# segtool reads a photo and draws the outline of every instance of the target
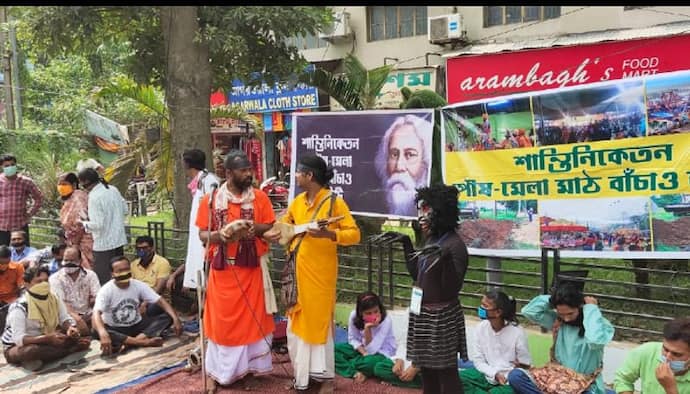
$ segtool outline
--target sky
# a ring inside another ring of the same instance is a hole
[[[646,206],[649,200],[647,197],[628,197],[625,198],[570,199],[564,200],[543,200],[539,201],[539,214],[542,216],[548,216],[555,219],[563,219],[580,224],[587,224],[597,226],[604,226],[619,223],[624,223],[629,221],[623,217],[629,217],[648,213]]]

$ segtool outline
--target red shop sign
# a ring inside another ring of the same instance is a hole
[[[494,54],[461,56],[447,59],[447,91],[449,104],[523,92],[535,91],[607,81],[690,69],[690,56],[682,55],[690,45],[690,35],[641,39],[531,50]]]

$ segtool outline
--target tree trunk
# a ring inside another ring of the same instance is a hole
[[[160,16],[166,54],[166,98],[170,119],[169,125],[171,134],[172,158],[174,165],[174,193],[175,227],[183,229],[187,227],[191,203],[191,195],[186,187],[187,181],[181,157],[183,150],[196,147],[206,153],[207,166],[211,166],[210,105],[211,81],[211,67],[209,61],[209,49],[207,43],[194,40],[199,31],[198,14],[198,7],[177,7],[161,7]]]

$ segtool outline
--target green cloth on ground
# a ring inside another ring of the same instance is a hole
[[[374,366],[378,363],[389,359],[385,355],[378,354],[363,356],[348,343],[337,343],[335,346],[335,372],[347,378],[353,378],[356,372],[361,372],[368,377],[374,376]]]
[[[412,381],[407,382],[402,380],[396,375],[392,371],[394,364],[393,360],[387,359],[376,364],[374,368],[374,375],[385,382],[391,383],[395,386],[409,388],[421,388],[422,386],[421,373],[417,373]]]
[[[487,393],[494,394],[514,394],[514,391],[510,385],[493,385],[489,383],[483,373],[475,368],[461,370],[459,374],[463,385],[465,394],[483,394]]]

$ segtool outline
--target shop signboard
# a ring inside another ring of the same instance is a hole
[[[275,83],[272,87],[265,83],[259,86],[253,87],[244,85],[241,81],[235,80],[228,96],[229,104],[241,106],[247,113],[259,113],[285,111],[294,111],[300,109],[311,108],[315,108],[319,106],[318,95],[318,89],[299,82],[295,86],[291,87],[286,84]]]
[[[447,59],[446,68],[446,81],[447,101],[451,104],[467,101],[531,91],[536,91],[630,78],[634,78],[690,69],[690,56],[679,56],[690,44],[690,35],[678,35],[674,36],[614,41],[601,43],[516,51],[504,53],[459,56]]]
[[[407,86],[412,92],[423,89],[433,90],[438,93],[438,66],[426,66],[428,67],[408,68],[402,68],[391,71],[377,98],[375,109],[399,109],[403,101],[403,97],[400,89]],[[345,109],[335,100],[331,97],[329,101],[331,107],[331,111],[344,111]]]

